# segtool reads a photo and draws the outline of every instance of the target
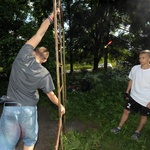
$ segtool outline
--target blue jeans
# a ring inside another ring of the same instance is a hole
[[[3,109],[3,110],[0,121],[0,150],[13,150],[21,136],[22,140],[23,138],[24,145],[29,146],[34,146],[37,140],[38,132],[37,111],[37,107],[27,106],[5,106]]]

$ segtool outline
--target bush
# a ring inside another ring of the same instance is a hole
[[[121,134],[117,135],[110,133],[110,129],[117,126],[121,117],[123,111],[124,103],[125,105],[124,95],[128,82],[128,76],[129,70],[113,70],[104,74],[101,72],[91,73],[87,73],[83,74],[83,73],[74,74],[66,79],[73,84],[80,84],[83,78],[91,82],[92,84],[92,88],[90,91],[82,92],[81,90],[67,91],[66,112],[66,122],[79,119],[81,124],[86,122],[87,126],[92,122],[96,126],[94,127],[88,128],[82,132],[75,131],[67,132],[64,134],[63,138],[65,150],[100,150],[128,150],[128,149],[132,150],[136,149],[137,150],[148,150],[150,145],[149,140],[148,134],[150,130],[150,122],[147,123],[143,131],[143,134],[139,142],[134,141],[130,138],[136,127],[138,123],[139,119],[139,114],[131,115],[127,124],[125,124]]]

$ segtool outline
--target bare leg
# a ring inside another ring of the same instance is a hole
[[[34,149],[34,145],[29,147],[30,146],[25,146],[25,144],[23,150],[33,150]]]
[[[120,127],[121,128],[124,124],[128,118],[128,117],[130,113],[130,111],[126,109],[125,108],[122,116],[118,127]]]
[[[137,129],[136,128],[136,132],[140,132],[145,124],[146,124],[147,120],[147,116],[141,116],[140,121],[140,122]]]

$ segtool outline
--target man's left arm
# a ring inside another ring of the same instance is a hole
[[[36,47],[40,42],[48,29],[49,26],[51,22],[50,23],[50,19],[53,20],[54,14],[54,12],[52,12],[50,16],[48,17],[50,18],[45,19],[42,23],[40,27],[34,36],[29,39],[26,43],[27,44],[29,44],[33,46],[33,48],[37,48]]]

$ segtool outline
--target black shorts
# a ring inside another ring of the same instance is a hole
[[[125,109],[126,109],[132,112],[137,112],[135,113],[140,112],[140,115],[145,116],[149,116],[150,114],[150,109],[148,109],[148,108],[143,106],[138,103],[133,99],[132,100],[131,96],[125,105]]]

